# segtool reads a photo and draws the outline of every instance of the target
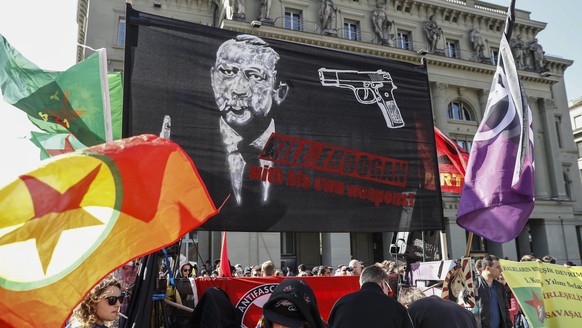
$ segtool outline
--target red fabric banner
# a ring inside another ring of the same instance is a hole
[[[446,192],[460,194],[464,180],[465,172],[469,156],[466,150],[457,145],[456,143],[438,129],[435,126],[434,130],[437,155],[441,187],[441,191]]]
[[[283,279],[302,279],[313,289],[322,318],[326,321],[329,316],[331,310],[336,301],[341,297],[349,293],[359,290],[359,276],[319,277],[276,277],[257,278],[198,278],[195,280],[199,300],[207,287],[217,287],[222,289],[228,294],[232,304],[236,307],[237,313],[241,318],[241,327],[255,327],[262,314],[262,307],[269,298],[272,292]]]

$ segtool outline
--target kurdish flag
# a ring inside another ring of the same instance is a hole
[[[142,135],[88,148],[49,159],[43,166],[17,179],[0,190],[0,314],[0,327],[61,327],[75,306],[94,285],[107,274],[129,261],[172,244],[188,232],[196,228],[217,212],[191,159],[178,145],[166,139],[151,135]]]
[[[41,130],[51,133],[70,133],[84,145],[91,146],[114,140],[114,134],[119,138],[121,134],[121,75],[111,76],[119,85],[111,95],[115,106],[112,112],[109,88],[110,78],[107,73],[106,56],[105,49],[101,49],[83,61],[73,66],[64,72],[51,72],[42,70],[23,56],[7,42],[5,38],[0,35],[0,87],[5,101],[26,112],[30,120]],[[113,125],[118,129],[115,133],[112,128],[112,115],[119,121]]]
[[[531,110],[527,103],[527,99],[520,81],[508,41],[510,37],[515,19],[514,8],[515,0],[512,0],[508,10],[505,32],[501,39],[499,51],[499,61],[493,79],[490,92],[483,119],[475,135],[466,171],[465,181],[460,197],[457,215],[457,224],[465,229],[494,242],[504,243],[516,238],[522,230],[534,208],[534,139]]]

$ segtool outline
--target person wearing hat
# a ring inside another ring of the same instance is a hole
[[[265,328],[275,328],[279,327],[300,328],[323,328],[327,326],[320,314],[314,292],[304,280],[298,279],[285,279],[277,286],[266,303],[263,306],[263,315],[256,327]]]

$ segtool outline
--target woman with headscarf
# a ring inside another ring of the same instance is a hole
[[[321,317],[313,291],[304,280],[298,279],[285,279],[275,289],[268,300],[263,307],[263,315],[257,324],[257,328],[276,328],[281,327],[304,328],[323,328],[328,326]]]

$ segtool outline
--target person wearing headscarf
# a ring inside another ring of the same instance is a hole
[[[295,328],[323,328],[327,326],[320,314],[314,292],[304,280],[298,279],[285,279],[277,286],[263,307],[263,315],[257,324],[257,328],[273,328],[281,326]]]

